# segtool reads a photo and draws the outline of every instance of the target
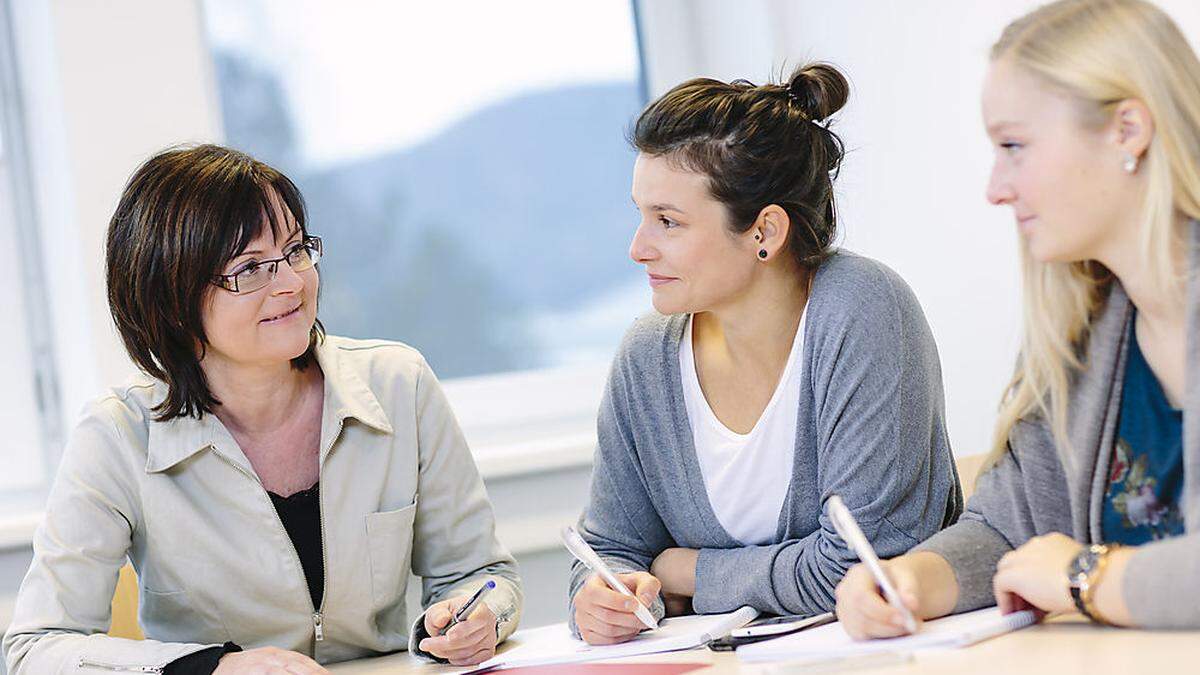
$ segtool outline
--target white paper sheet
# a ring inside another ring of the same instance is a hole
[[[1028,626],[1036,622],[1034,612],[1024,611],[1002,616],[995,607],[927,621],[915,635],[894,638],[856,641],[849,636],[838,622],[776,639],[741,647],[736,651],[742,661],[762,661],[790,659],[825,658],[882,652],[909,652],[925,649],[961,647]]]
[[[462,675],[514,667],[583,662],[690,649],[705,645],[709,640],[721,637],[753,620],[760,612],[749,607],[743,607],[733,613],[714,615],[702,615],[672,618],[661,621],[659,629],[641,633],[626,643],[604,646],[592,646],[574,637],[565,623],[521,632],[521,643]]]

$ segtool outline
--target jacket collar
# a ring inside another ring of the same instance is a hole
[[[321,461],[325,458],[346,420],[351,418],[382,433],[391,434],[394,430],[378,399],[360,375],[344,361],[343,355],[336,345],[330,343],[334,338],[327,338],[315,347],[316,360],[323,373],[324,387],[321,438]],[[149,429],[146,473],[164,472],[209,447],[250,474],[254,473],[250,463],[229,432],[216,416],[210,413],[201,418],[183,417],[161,422],[148,421]],[[166,385],[157,381],[155,389],[155,400],[162,400],[166,393]]]

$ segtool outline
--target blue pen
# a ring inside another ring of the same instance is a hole
[[[449,630],[459,623],[466,620],[483,599],[485,595],[496,587],[495,580],[490,580],[473,594],[466,604],[453,614],[450,622],[442,631],[442,635],[446,634]]]

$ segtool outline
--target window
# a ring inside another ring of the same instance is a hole
[[[442,379],[550,369],[553,383],[587,381],[579,401],[593,417],[604,371],[625,329],[649,304],[648,288],[626,251],[638,218],[628,199],[634,155],[624,133],[644,103],[632,3],[616,1],[586,3],[528,0],[499,3],[331,3],[282,0],[206,0],[204,6],[227,142],[281,169],[296,181],[308,201],[312,231],[325,237],[320,317],[332,334],[401,340],[420,349]],[[485,378],[457,391],[484,389],[495,402],[494,378]],[[467,427],[472,416],[459,409]]]
[[[34,375],[30,357],[31,352],[30,337],[21,320],[8,322],[11,329],[0,334],[0,370],[16,375],[10,379],[6,377],[6,386],[0,388],[0,409],[4,410],[6,434],[5,471],[0,472],[0,493],[11,495],[36,489],[45,481],[42,463],[42,446],[39,434]],[[8,144],[0,145],[0,256],[0,317],[26,317],[26,302],[22,292],[22,276],[20,266],[20,249],[12,205],[12,169],[7,152]],[[9,431],[10,424],[16,428]]]
[[[5,386],[0,388],[0,421],[5,431],[4,470],[0,472],[0,504],[11,514],[40,506],[61,442],[60,422],[43,273],[24,143],[12,37],[6,5],[0,1],[0,314],[8,328],[0,333],[0,372],[5,373]]]

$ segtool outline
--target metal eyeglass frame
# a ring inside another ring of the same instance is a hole
[[[316,266],[323,254],[323,246],[321,238],[316,236],[307,236],[283,256],[276,258],[256,261],[256,267],[269,266],[269,279],[260,287],[243,291],[239,287],[237,276],[245,272],[244,270],[230,274],[222,274],[214,275],[212,282],[216,285],[232,293],[250,293],[266,287],[275,279],[278,272],[279,264],[286,261],[294,271],[304,271]],[[287,259],[302,249],[307,249],[311,262],[311,266],[298,269]]]

